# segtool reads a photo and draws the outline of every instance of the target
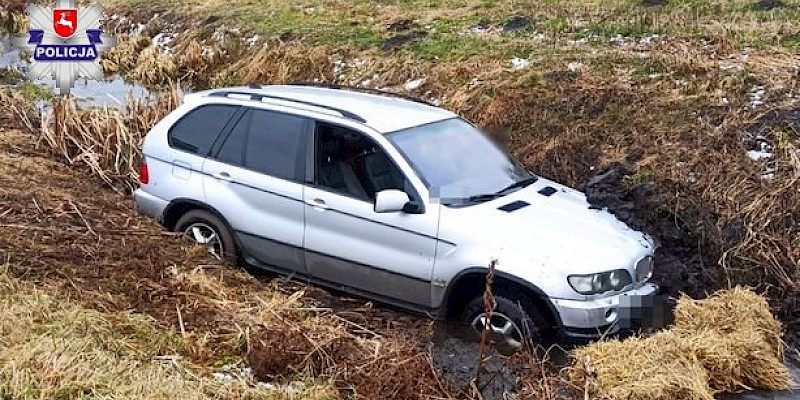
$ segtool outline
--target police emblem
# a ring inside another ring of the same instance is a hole
[[[58,0],[53,8],[32,4],[26,8],[31,24],[31,28],[26,35],[14,37],[14,42],[18,48],[32,55],[32,65],[27,75],[31,80],[50,76],[54,78],[60,94],[67,94],[77,78],[101,79],[103,75],[99,62],[100,55],[110,50],[116,43],[116,39],[101,30],[101,19],[103,15],[103,7],[97,4],[78,8],[75,0]]]

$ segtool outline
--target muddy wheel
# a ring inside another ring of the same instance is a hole
[[[195,242],[206,247],[211,255],[219,259],[231,261],[235,261],[237,257],[235,242],[232,235],[225,225],[219,218],[208,212],[203,210],[191,210],[184,214],[178,221],[176,225],[176,231],[185,233],[186,237]]]
[[[526,343],[533,344],[541,342],[545,333],[549,328],[545,318],[539,313],[533,303],[522,297],[518,297],[502,295],[495,295],[496,306],[489,318],[485,311],[483,296],[482,295],[472,300],[466,307],[462,315],[462,321],[474,331],[479,339],[489,323],[489,337],[500,354],[508,356],[523,348]]]

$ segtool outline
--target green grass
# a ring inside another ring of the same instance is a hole
[[[26,81],[19,85],[19,89],[23,96],[30,101],[36,102],[39,101],[47,101],[51,100],[54,96],[50,86],[42,85],[30,81]]]

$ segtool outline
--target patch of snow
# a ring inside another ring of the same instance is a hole
[[[750,100],[751,108],[755,108],[764,104],[763,98],[766,92],[764,86],[755,86],[751,89],[750,96]]]
[[[345,69],[347,68],[347,64],[344,61],[340,60],[334,60],[333,63],[333,72],[335,77],[340,78],[344,75]]]
[[[567,69],[571,72],[577,72],[581,70],[583,66],[582,62],[576,61],[572,61],[574,62],[570,62],[567,66]]]
[[[358,85],[362,87],[370,87],[377,79],[378,81],[379,76],[378,74],[374,74],[372,77],[362,80]]]
[[[425,83],[426,79],[427,78],[420,78],[418,79],[406,81],[404,85],[404,89],[407,91],[412,91],[419,88],[421,86]]]
[[[741,72],[744,68],[741,64],[731,63],[720,63],[718,68],[722,71],[727,72]]]
[[[628,40],[620,34],[616,34],[610,38],[609,42],[616,45],[621,45],[623,44]]]
[[[657,33],[652,35],[646,36],[640,38],[638,42],[639,45],[645,46],[649,46],[660,41],[660,37]]]
[[[771,158],[773,155],[773,153],[768,151],[756,150],[751,150],[747,151],[747,156],[754,161],[758,161]]]
[[[569,23],[570,26],[573,30],[578,29],[584,28],[587,24],[587,22],[583,20],[577,19],[573,20],[570,20]]]
[[[249,38],[244,39],[245,43],[249,45],[249,47],[255,47],[259,42],[261,40],[260,35],[256,34],[255,35]]]
[[[495,34],[499,34],[501,30],[499,27],[491,25],[485,24],[478,24],[470,26],[464,28],[457,33],[460,35],[470,35],[485,36]]]
[[[137,36],[141,35],[144,31],[146,27],[146,25],[141,23],[138,23],[130,30],[129,35],[132,36]],[[122,19],[119,21],[122,22]]]
[[[575,40],[568,40],[568,44],[577,45],[581,45],[586,44],[589,42],[589,38],[587,37],[582,37],[582,38]]]
[[[218,380],[223,381],[231,381],[235,379],[232,375],[226,373],[220,372],[215,372],[211,375]]]
[[[761,173],[760,178],[760,179],[769,181],[775,178],[775,170],[770,168]]]
[[[207,45],[203,45],[202,48],[202,56],[209,58],[215,57],[216,53],[216,52],[213,47]]]
[[[258,387],[262,389],[273,391],[277,390],[280,388],[278,386],[272,383],[266,382],[258,382]]]
[[[531,65],[532,61],[529,59],[525,59],[517,57],[513,57],[513,58],[509,60],[511,67],[512,70],[521,70],[527,68]]]
[[[156,35],[151,39],[153,43],[164,49],[168,48],[170,43],[172,42],[174,38],[172,34],[163,32]]]
[[[211,37],[211,39],[215,41],[220,42],[224,41],[229,35],[237,36],[241,36],[241,31],[237,28],[228,28],[224,26],[219,26],[221,27],[216,28]]]
[[[215,378],[222,381],[245,380],[253,378],[253,373],[251,368],[243,365],[237,364],[226,364],[220,368],[212,374]]]

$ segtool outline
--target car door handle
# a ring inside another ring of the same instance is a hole
[[[317,209],[321,210],[325,210],[329,208],[324,200],[319,198],[313,198],[315,199],[310,199],[306,200],[306,203],[311,206]]]
[[[225,172],[220,172],[213,175],[215,178],[226,182],[233,182],[233,179],[229,173]]]

